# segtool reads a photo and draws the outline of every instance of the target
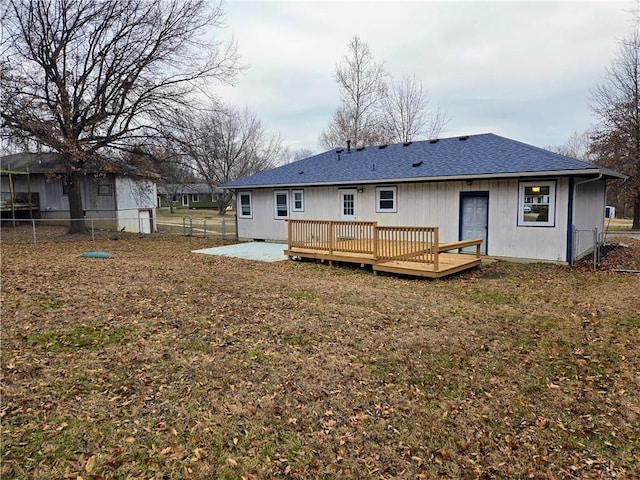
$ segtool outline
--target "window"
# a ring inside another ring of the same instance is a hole
[[[303,212],[304,210],[304,199],[303,190],[293,190],[292,195],[293,193],[293,198],[292,211],[297,212]]]
[[[182,205],[183,207],[187,207],[189,206],[188,195],[182,195]]]
[[[518,221],[519,226],[555,226],[555,207],[556,185],[554,181],[541,181],[539,182],[521,182],[519,186]]]
[[[251,192],[240,192],[239,195],[239,201],[238,199],[239,207],[239,218],[252,218],[252,199]]]
[[[393,213],[397,212],[396,198],[397,194],[397,187],[376,187],[376,212],[389,212]]]
[[[192,194],[192,202],[194,203],[198,203],[199,201],[199,195],[197,194]]]
[[[111,179],[107,177],[102,177],[97,179],[97,194],[100,196],[112,196]]]
[[[274,191],[274,214],[276,219],[284,219],[288,218],[288,191]]]

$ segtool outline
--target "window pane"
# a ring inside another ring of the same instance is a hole
[[[244,216],[251,216],[251,199],[250,195],[246,194],[241,194],[240,196],[241,210],[241,215]]]
[[[377,211],[395,211],[395,196],[396,192],[395,189],[388,188],[386,189],[377,189],[378,200],[378,204]]]
[[[276,194],[276,215],[279,217],[286,217],[288,213],[287,202],[287,195],[285,194]]]
[[[98,179],[97,184],[97,194],[103,196],[110,196],[111,194],[111,183],[109,179],[107,178],[101,178],[103,179]]]
[[[550,187],[548,185],[544,186],[545,185],[535,186],[525,186],[525,192],[523,210],[524,220],[528,222],[549,222]]]
[[[380,199],[383,200],[391,199],[392,200],[394,196],[394,192],[391,190],[381,190],[380,193]]]
[[[344,215],[354,215],[354,195],[352,194],[344,194],[343,199],[343,211]]]

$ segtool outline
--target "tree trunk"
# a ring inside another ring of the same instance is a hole
[[[633,219],[632,230],[640,230],[640,194],[638,194],[635,199],[633,209]]]
[[[233,198],[231,193],[224,193],[217,196],[217,203],[218,213],[222,216],[226,215],[226,211],[232,199]]]
[[[81,182],[79,177],[75,176],[68,177],[68,195],[70,220],[68,233],[86,233],[86,229],[84,219],[84,213],[82,204],[81,189]]]

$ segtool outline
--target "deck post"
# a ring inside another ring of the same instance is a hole
[[[332,255],[334,246],[333,242],[334,234],[334,226],[333,221],[330,220],[328,223],[328,232],[329,254]]]
[[[292,246],[292,222],[288,219],[284,220],[287,222],[288,242],[288,250],[291,250]]]
[[[434,271],[439,271],[439,227],[434,227],[433,234],[433,253]]]
[[[374,261],[378,262],[379,258],[378,245],[379,236],[379,232],[377,222],[374,222],[373,227],[373,251]]]

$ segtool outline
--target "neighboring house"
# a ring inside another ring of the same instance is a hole
[[[604,227],[606,188],[606,180],[626,177],[613,171],[493,134],[481,134],[460,137],[360,148],[339,148],[222,185],[235,191],[237,202],[237,226],[239,238],[287,241],[287,219],[376,221],[380,226],[438,226],[441,242],[448,242],[479,237],[483,238],[482,253],[494,256],[568,262],[587,253],[588,246],[574,252],[573,229],[602,231]]]
[[[12,210],[15,217],[65,221],[69,219],[69,208],[66,184],[59,155],[54,153],[24,153],[4,156],[0,160],[0,171],[2,179],[2,208],[3,218],[7,217]],[[82,199],[85,218],[94,220],[99,228],[110,228],[132,232],[150,233],[155,231],[156,186],[154,182],[133,173],[128,175],[108,174],[88,175],[82,178]]]
[[[208,184],[204,183],[195,183],[191,184],[176,184],[158,185],[157,189],[158,193],[157,204],[158,208],[168,208],[172,202],[174,208],[199,209],[197,208],[208,209],[217,209],[217,196],[223,192],[223,189],[216,187],[212,190]]]

